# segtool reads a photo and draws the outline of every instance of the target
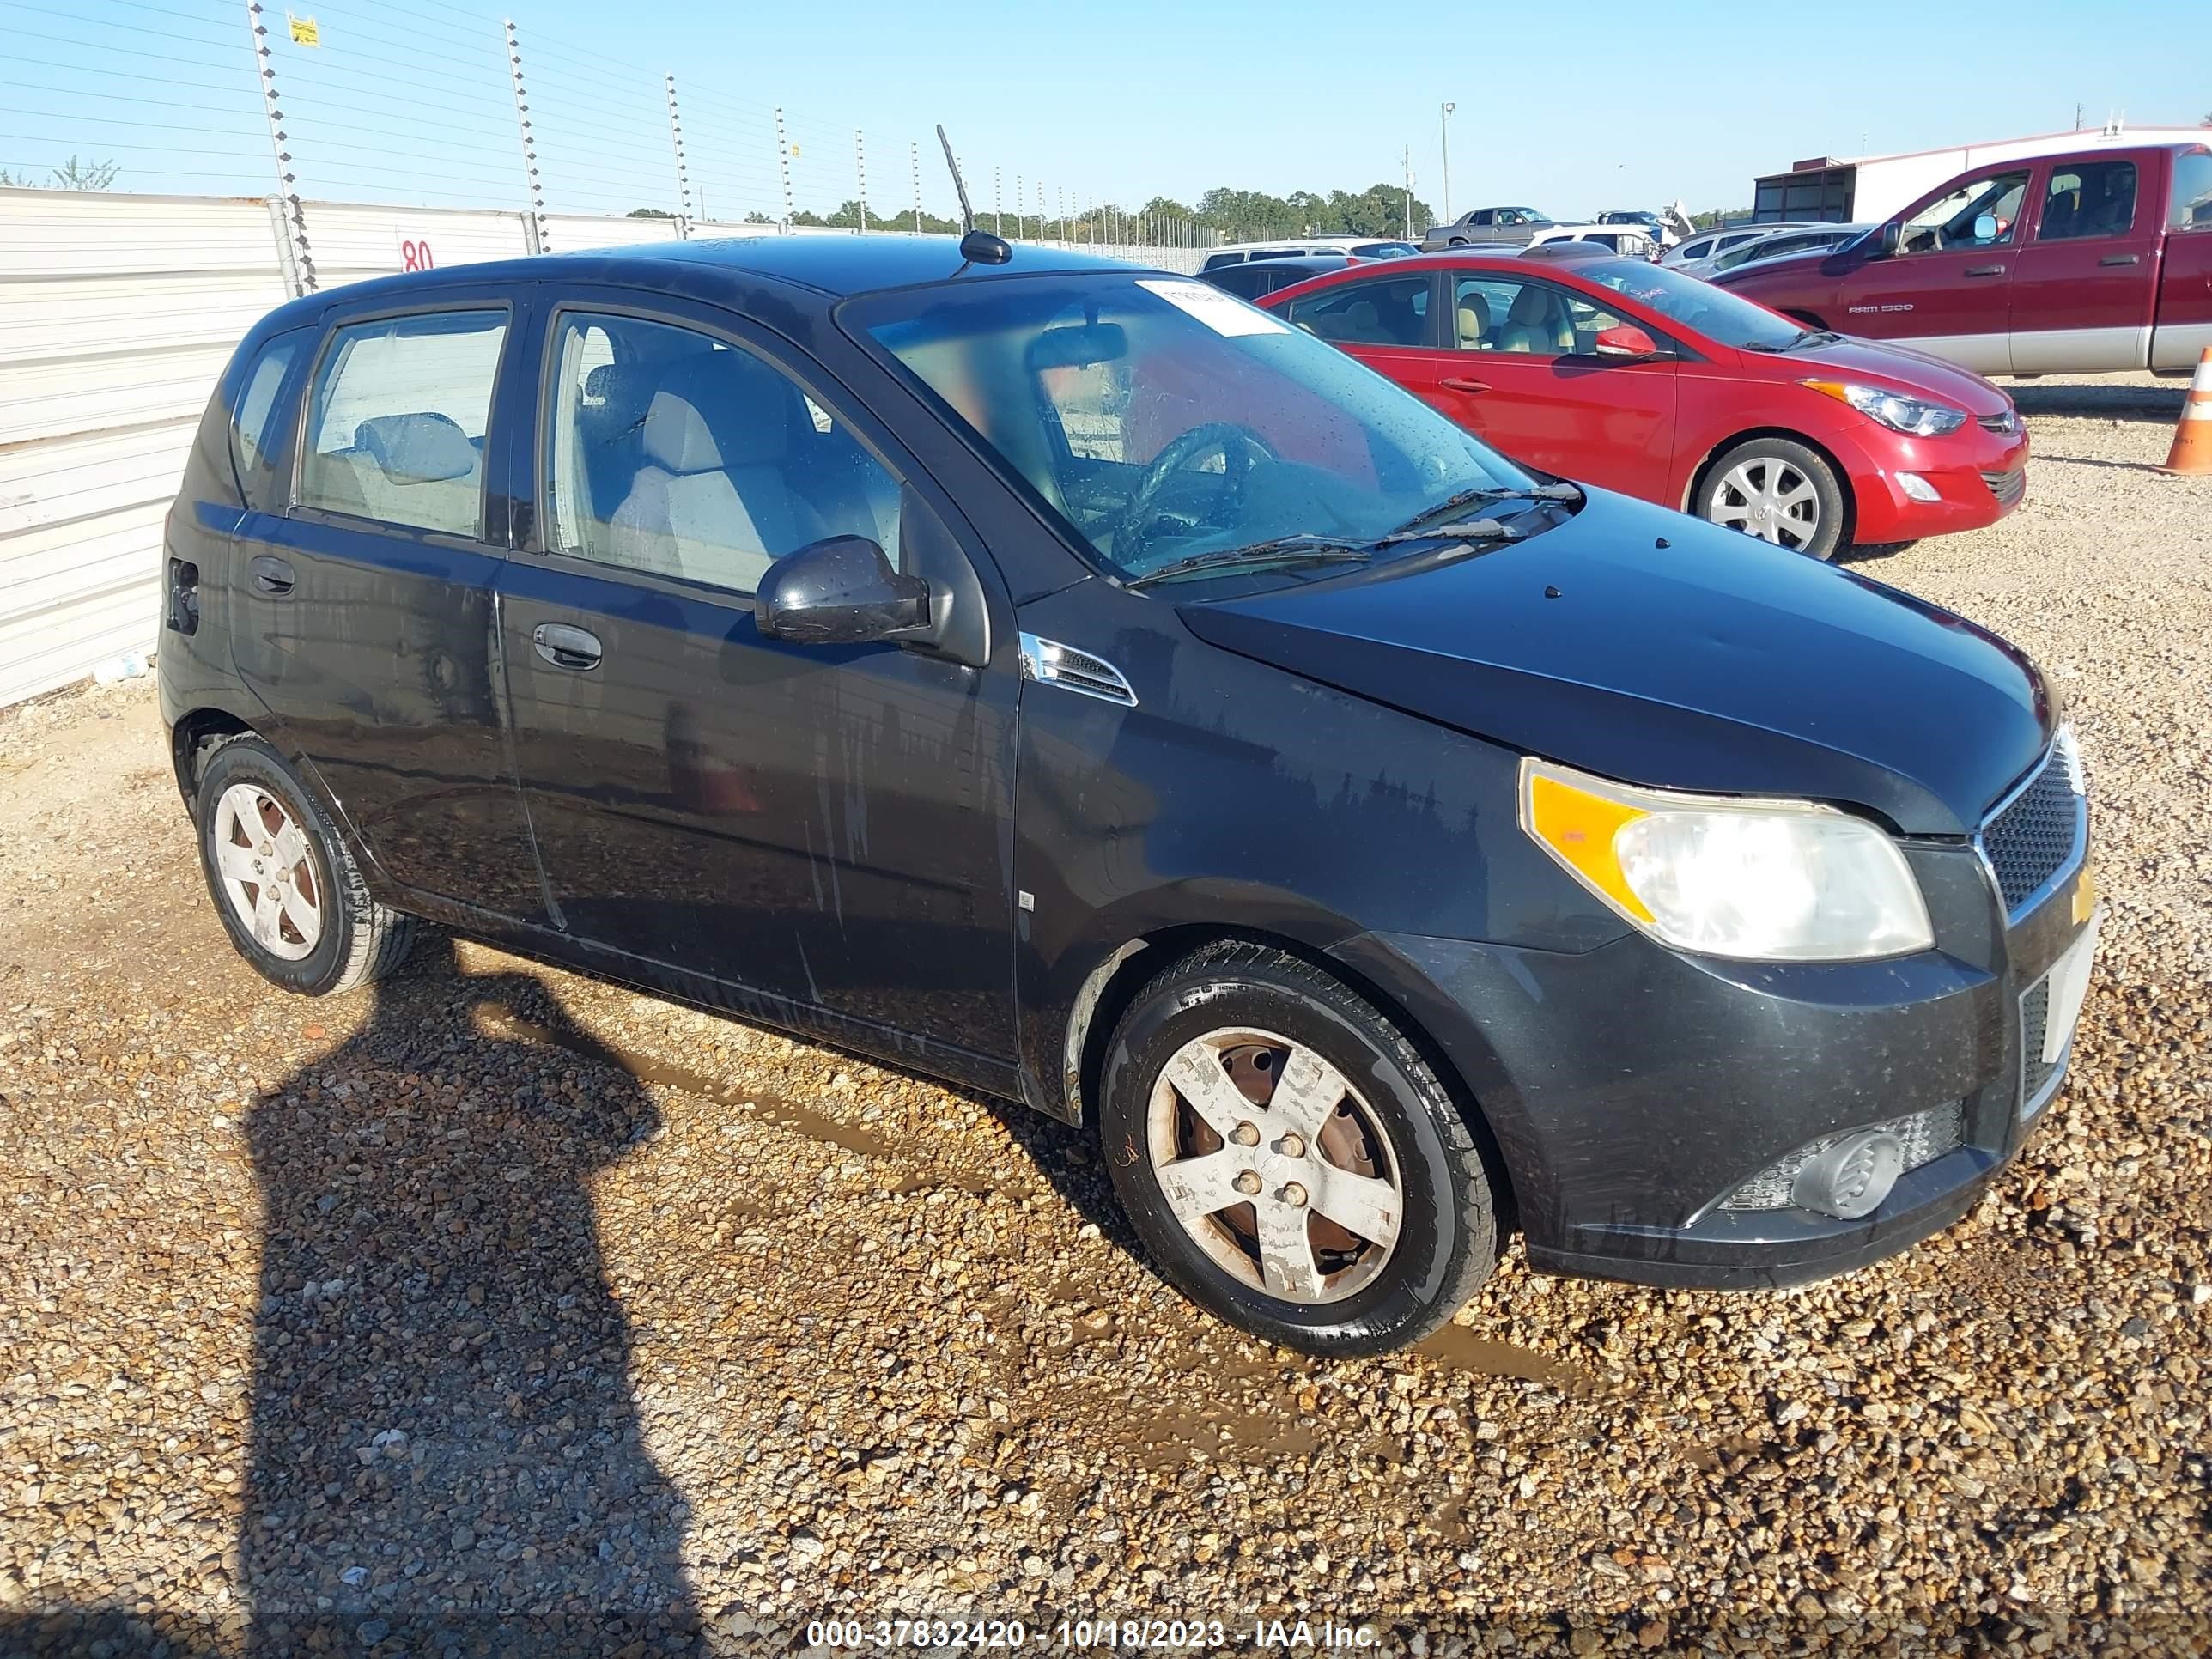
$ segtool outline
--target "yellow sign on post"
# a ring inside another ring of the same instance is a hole
[[[307,47],[320,47],[319,33],[318,22],[312,17],[304,18],[294,16],[288,13],[290,37],[294,44]]]

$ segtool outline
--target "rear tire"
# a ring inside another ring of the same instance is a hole
[[[194,798],[203,868],[216,911],[240,955],[270,983],[299,994],[322,996],[348,992],[388,973],[404,960],[414,939],[415,920],[373,899],[343,836],[276,750],[258,736],[240,733],[203,750]]]
[[[1263,1340],[1321,1355],[1372,1354],[1407,1346],[1445,1323],[1495,1266],[1500,1191],[1457,1104],[1419,1052],[1385,1017],[1317,967],[1255,942],[1223,941],[1205,946],[1168,968],[1137,994],[1113,1034],[1102,1069],[1100,1124],[1106,1161],[1121,1203],[1164,1276],[1204,1308]]]
[[[1780,437],[1759,436],[1734,445],[1710,463],[1693,503],[1698,516],[1819,560],[1831,560],[1841,544],[1848,504],[1836,471],[1822,456],[1804,444]]]

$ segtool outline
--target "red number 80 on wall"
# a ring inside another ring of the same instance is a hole
[[[404,271],[410,272],[434,269],[434,263],[431,246],[427,240],[402,239],[400,245]]]

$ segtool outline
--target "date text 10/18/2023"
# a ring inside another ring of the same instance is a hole
[[[805,1628],[809,1650],[1018,1650],[1027,1648],[1069,1652],[1169,1650],[1188,1651],[1228,1647],[1340,1652],[1377,1650],[1382,1638],[1373,1625],[1344,1625],[1329,1619],[1258,1619],[1249,1622],[1213,1620],[1069,1620],[1032,1630],[1018,1620],[902,1619],[898,1620],[813,1621]]]

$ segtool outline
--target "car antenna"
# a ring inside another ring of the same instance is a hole
[[[1012,258],[1012,246],[1000,235],[978,229],[964,184],[945,128],[940,122],[935,128],[954,182],[962,212],[963,233],[958,249],[963,259],[972,263],[994,265],[1008,263]]]

